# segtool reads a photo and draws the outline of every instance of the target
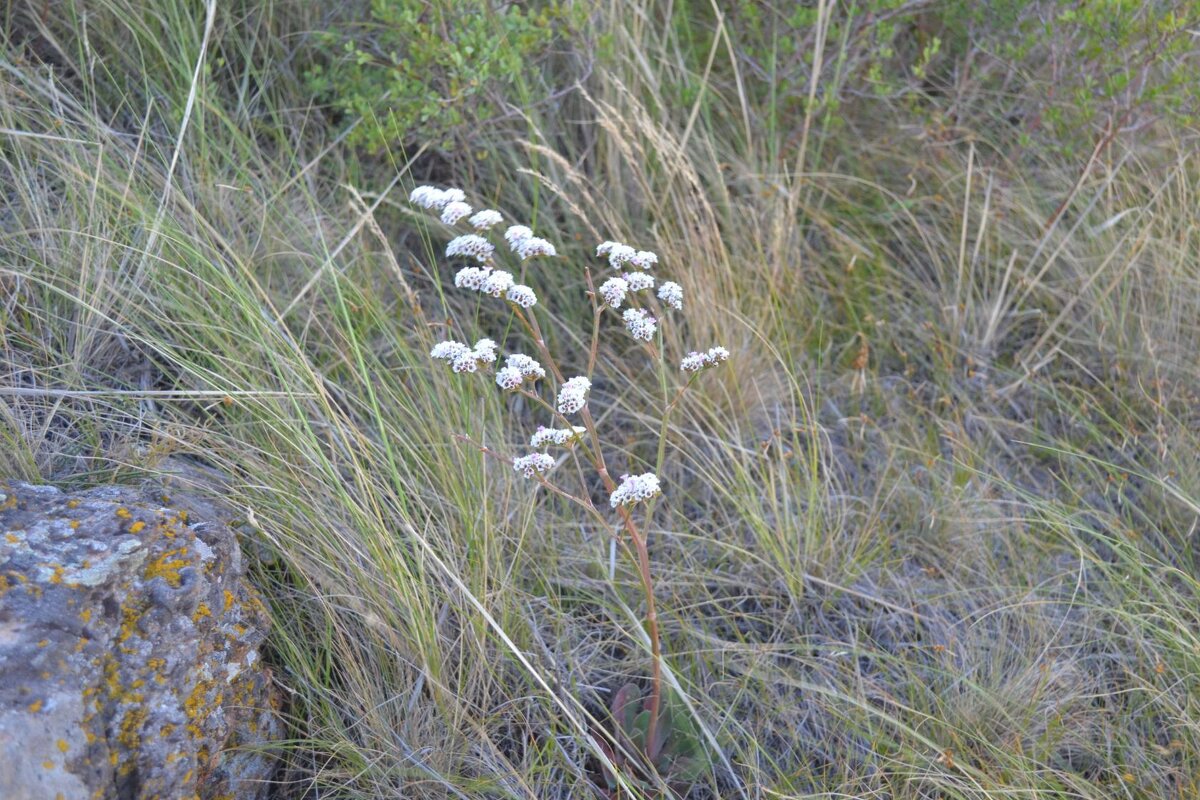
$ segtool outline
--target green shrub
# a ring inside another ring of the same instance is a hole
[[[496,100],[502,91],[508,101],[533,102],[553,95],[556,89],[569,84],[571,70],[559,70],[553,79],[549,75],[555,51],[578,30],[587,12],[586,4],[545,0],[523,4],[491,0],[372,0],[364,21],[347,22],[317,36],[322,57],[307,71],[309,86],[323,102],[353,118],[367,120],[349,133],[349,142],[376,153],[389,145],[417,142],[443,144],[469,127],[494,117],[504,109]]]

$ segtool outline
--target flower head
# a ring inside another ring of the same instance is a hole
[[[464,288],[474,291],[479,291],[491,272],[490,268],[466,267],[459,271],[455,277],[455,287]]]
[[[644,341],[651,341],[657,329],[656,320],[643,309],[630,308],[624,312],[623,317],[627,329],[634,338]]]
[[[440,342],[433,347],[430,353],[432,359],[452,362],[459,356],[465,353],[470,352],[470,348],[464,344],[451,340]]]
[[[477,341],[472,351],[478,362],[490,364],[495,363],[497,346],[495,342],[488,338],[484,338]]]
[[[729,351],[725,348],[721,346],[715,346],[706,351],[706,358],[710,365],[713,365],[727,361],[730,355]]]
[[[545,371],[539,363],[534,359],[524,354],[517,353],[506,356],[505,367],[517,370],[522,376],[524,380],[535,380],[546,377]]]
[[[599,289],[600,294],[607,305],[614,309],[620,308],[630,287],[627,281],[619,277],[614,277],[606,280],[602,283]]]
[[[657,295],[660,300],[676,310],[682,310],[683,291],[681,286],[674,282],[667,281],[660,285]]]
[[[597,258],[609,255],[614,247],[622,246],[621,243],[610,241],[606,241],[597,246],[596,253]]]
[[[488,230],[502,221],[502,215],[498,211],[491,209],[485,209],[479,211],[469,218],[469,222],[476,230]]]
[[[539,426],[538,430],[531,438],[530,447],[544,447],[550,444],[561,446],[569,446],[580,440],[587,430],[584,426],[574,426],[570,429],[556,429]]]
[[[636,476],[622,475],[620,484],[613,492],[610,498],[610,507],[615,508],[648,500],[661,494],[661,486],[658,477],[652,473],[644,473]]]
[[[615,269],[618,269],[636,257],[637,253],[633,248],[623,244],[613,242],[613,246],[607,251],[610,265]]]
[[[526,260],[532,257],[539,256],[556,256],[556,249],[553,244],[544,239],[530,236],[520,240],[513,247],[514,252],[516,252],[522,260]]]
[[[457,188],[441,189],[432,186],[424,185],[415,188],[410,194],[409,201],[428,209],[441,210],[450,203],[461,202],[465,200],[465,194]]]
[[[442,222],[448,225],[454,225],[464,217],[469,216],[472,212],[472,208],[469,204],[459,201],[446,203],[442,211],[441,218]]]
[[[647,270],[652,269],[658,262],[658,258],[656,254],[650,251],[637,251],[633,256],[628,259],[629,263],[640,269]]]
[[[514,391],[519,388],[525,382],[525,377],[519,369],[510,366],[506,366],[495,373],[495,382],[502,390],[509,391]]]
[[[504,237],[511,249],[515,251],[518,243],[533,236],[533,232],[529,227],[522,225],[513,225],[506,230]]]
[[[492,255],[494,251],[494,246],[481,236],[474,234],[466,234],[454,238],[447,244],[446,253],[446,258],[452,258],[460,256],[473,257],[482,262],[487,261]]]
[[[642,272],[637,272],[633,273],[627,273],[623,276],[631,291],[641,291],[647,289],[653,288],[655,281],[654,277]]]
[[[439,209],[449,201],[446,197],[446,191],[428,185],[422,185],[414,189],[410,194],[409,201],[420,206],[427,209],[437,208]]]
[[[461,373],[465,372],[472,373],[476,372],[479,364],[479,360],[474,350],[468,349],[463,352],[455,356],[451,362],[452,370],[456,373]]]
[[[685,372],[695,372],[727,361],[730,355],[728,350],[720,346],[714,346],[704,353],[690,352],[681,362],[681,370]]]
[[[507,300],[523,308],[528,309],[537,303],[537,298],[535,293],[529,286],[517,284],[508,289],[506,295]]]
[[[587,377],[577,376],[566,381],[560,387],[557,402],[557,411],[563,415],[576,413],[584,407],[591,382]]]
[[[536,474],[543,474],[554,466],[554,459],[546,453],[532,453],[513,460],[513,466],[514,470],[523,474],[524,478],[531,479]]]
[[[514,279],[510,272],[497,270],[491,272],[483,282],[480,291],[497,298],[502,296],[506,292],[514,285]]]

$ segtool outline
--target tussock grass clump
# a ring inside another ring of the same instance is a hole
[[[1194,133],[1166,122],[1089,147],[1014,150],[1010,133],[984,103],[946,128],[928,110],[951,95],[857,101],[838,119],[750,92],[722,34],[686,48],[657,6],[619,3],[594,14],[603,46],[585,83],[510,123],[474,128],[468,150],[358,157],[338,129],[310,104],[301,67],[317,18],[306,4],[245,3],[230,11],[167,1],[150,10],[115,0],[47,19],[18,3],[0,71],[0,284],[3,296],[0,474],[80,484],[174,473],[181,458],[214,468],[222,497],[243,515],[245,542],[275,619],[268,656],[290,699],[279,792],[286,797],[581,797],[605,783],[593,742],[621,686],[644,683],[651,664],[638,571],[610,560],[609,537],[552,493],[531,504],[522,476],[445,433],[469,429],[484,444],[522,440],[536,419],[427,359],[453,317],[490,330],[516,330],[511,310],[459,291],[406,194],[424,180],[473,186],[489,204],[556,236],[559,266],[539,272],[538,305],[585,369],[591,312],[555,298],[582,297],[595,242],[619,238],[656,252],[684,293],[687,322],[663,328],[662,349],[685,357],[692,343],[721,342],[734,355],[660,427],[661,384],[624,335],[605,338],[595,354],[611,376],[589,390],[618,459],[658,463],[671,494],[646,530],[670,690],[705,735],[706,770],[674,793],[697,797],[1190,797],[1200,790],[1200,586],[1197,403],[1200,300]]]

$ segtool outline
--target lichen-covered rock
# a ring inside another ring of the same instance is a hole
[[[235,534],[214,519],[199,520],[164,495],[125,488],[104,488],[72,494],[51,487],[0,483],[0,796],[8,800],[83,800],[107,798],[264,798],[273,763],[262,746],[280,733],[268,677],[257,660],[265,625],[264,607],[245,583]]]

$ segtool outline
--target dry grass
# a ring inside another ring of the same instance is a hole
[[[1086,165],[990,145],[988,121],[951,140],[884,105],[860,113],[875,126],[836,130],[803,118],[805,148],[786,152],[759,130],[737,83],[689,73],[671,40],[632,4],[602,13],[617,43],[582,91],[510,128],[479,132],[487,159],[420,156],[412,167],[461,185],[559,242],[562,264],[534,275],[548,318],[586,337],[580,263],[600,238],[626,239],[659,253],[665,273],[685,286],[688,325],[667,330],[667,352],[720,341],[736,358],[691,393],[668,433],[664,478],[669,490],[650,527],[670,671],[710,733],[715,766],[692,797],[1195,797],[1200,770],[1197,365],[1200,331],[1198,171],[1190,132],[1158,131],[1154,149],[1117,140]],[[599,774],[587,737],[615,685],[647,675],[635,571],[623,562],[609,580],[607,533],[450,438],[457,431],[503,446],[538,420],[429,366],[426,353],[451,309],[494,333],[508,322],[442,291],[441,231],[425,229],[401,201],[414,179],[407,158],[358,163],[299,95],[289,54],[315,20],[282,3],[217,14],[209,32],[189,4],[164,3],[161,15],[130,15],[116,1],[95,11],[85,53],[75,15],[41,38],[11,43],[0,69],[0,284],[3,288],[2,475],[79,484],[154,476],[182,456],[219,468],[276,615],[270,658],[292,699],[281,797],[582,797]],[[608,336],[594,398],[618,463],[654,460],[661,395],[656,374]],[[675,109],[665,98],[679,79],[702,82],[704,103]],[[194,83],[194,66],[218,52],[231,67]]]

